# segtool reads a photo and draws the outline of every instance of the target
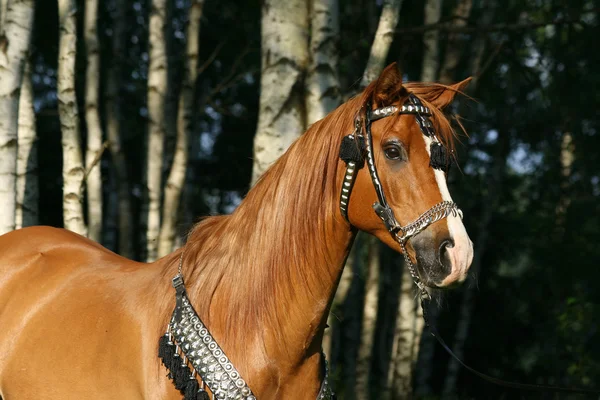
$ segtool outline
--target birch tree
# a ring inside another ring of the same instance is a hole
[[[63,222],[65,228],[85,236],[87,232],[84,220],[82,187],[84,183],[84,169],[82,157],[78,117],[78,109],[75,90],[75,66],[77,37],[76,30],[76,4],[74,0],[59,0],[59,24],[60,28],[57,81],[57,90],[59,117],[61,124],[63,159]]]
[[[189,139],[191,135],[194,107],[194,91],[197,78],[199,45],[200,23],[203,8],[204,0],[194,0],[190,6],[187,33],[187,39],[184,77],[180,94],[177,121],[177,134],[175,154],[165,189],[163,211],[163,219],[160,232],[158,254],[160,258],[173,250],[176,232],[176,224],[181,196],[184,185],[189,153]]]
[[[377,29],[370,52],[366,68],[361,81],[361,87],[366,87],[372,81],[377,78],[384,68],[391,44],[395,35],[395,31],[398,24],[402,0],[384,0],[383,6]]]
[[[424,53],[422,70],[421,75],[421,80],[425,82],[432,82],[436,80],[439,66],[439,35],[438,31],[434,29],[425,32],[423,38]],[[436,24],[441,18],[442,0],[426,0],[425,4],[424,25]]]
[[[22,82],[19,103],[18,126],[18,153],[17,166],[16,197],[16,215],[15,224],[17,229],[38,224],[38,202],[39,196],[37,164],[37,144],[36,119],[33,100],[33,91],[31,79],[31,63],[27,61],[25,67]]]
[[[306,0],[291,0],[287,1],[265,0],[262,7],[261,32],[261,78],[258,125],[254,141],[254,158],[252,180],[253,185],[266,169],[275,161],[306,128],[306,119],[304,103],[303,82],[308,62],[308,6]]]
[[[118,252],[123,256],[129,258],[133,257],[131,243],[133,235],[131,216],[132,215],[129,184],[126,161],[122,146],[121,121],[122,123],[121,108],[119,97],[119,92],[122,82],[122,61],[125,56],[124,46],[125,36],[125,15],[128,1],[116,1],[116,8],[112,28],[112,58],[108,63],[105,103],[106,127],[114,174],[111,173],[116,191],[116,195],[109,190],[107,213],[107,221],[110,221],[110,215],[116,215],[118,219],[118,235],[119,239]],[[106,232],[105,238],[111,233]],[[113,211],[118,208],[118,212]]]
[[[408,399],[412,397],[413,390],[412,387],[413,365],[416,349],[414,344],[417,333],[415,327],[416,317],[416,307],[413,280],[405,265],[401,276],[400,299],[394,332],[394,337],[392,345],[391,360],[388,370],[388,375],[384,398],[387,399]]]
[[[17,140],[19,100],[24,68],[30,43],[34,9],[34,0],[16,0],[4,4],[0,20],[1,24],[0,29],[0,55],[0,211],[0,235],[15,229],[16,202]]]
[[[85,7],[84,33],[87,59],[85,105],[85,119],[87,127],[87,140],[86,163],[87,209],[89,233],[89,238],[97,242],[101,242],[103,216],[102,215],[102,187],[100,163],[97,158],[101,155],[103,135],[101,125],[98,106],[100,70],[99,48],[97,31],[98,7],[98,0],[86,0]]]
[[[337,74],[339,50],[337,44],[339,36],[339,7],[338,0],[312,0],[310,18],[311,24],[310,57],[310,63],[308,67],[306,82],[306,105],[307,123],[311,124],[323,118],[330,112],[339,105],[341,101],[339,80]]]
[[[411,398],[413,391],[412,382],[416,363],[419,355],[420,345],[424,324],[421,308],[416,300],[413,285],[413,281],[408,269],[405,265],[402,272],[402,282],[399,305],[393,342],[393,351],[391,356],[388,377],[387,387],[391,389],[393,394],[402,398]],[[437,32],[428,31],[423,38],[423,59],[420,80],[426,82],[436,80],[439,66],[439,45]],[[438,22],[441,15],[441,0],[426,0],[425,5],[424,25]],[[434,348],[434,343],[430,343],[432,355]],[[430,368],[429,364],[423,368]]]
[[[162,186],[162,177],[165,130],[165,103],[168,79],[165,27],[166,10],[167,0],[152,0],[149,27],[149,58],[148,81],[148,117],[147,174],[146,184],[147,198],[147,208],[146,219],[147,223],[146,246],[146,258],[148,262],[155,260],[158,254],[158,242],[160,227],[160,210]]]
[[[369,250],[367,267],[368,269],[368,275],[366,283],[362,319],[361,337],[358,355],[356,374],[356,398],[359,400],[366,400],[370,398],[369,383],[370,369],[373,351],[373,343],[376,325],[378,302],[379,276],[380,267],[379,244],[373,236],[370,236],[368,243]]]
[[[464,46],[461,45],[461,39],[459,34],[451,32],[448,36],[445,55],[444,58],[444,63],[440,70],[440,82],[448,84],[456,80],[455,73],[463,52]],[[473,1],[471,0],[459,0],[452,14],[451,26],[458,28],[466,26],[471,12]]]

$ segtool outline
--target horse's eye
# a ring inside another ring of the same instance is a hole
[[[401,157],[401,150],[398,145],[394,144],[390,144],[392,145],[389,145],[384,148],[385,157],[391,160],[399,160]]]

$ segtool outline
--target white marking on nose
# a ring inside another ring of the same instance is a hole
[[[462,282],[466,278],[466,274],[471,264],[473,257],[473,244],[468,235],[460,217],[449,215],[446,219],[450,237],[454,242],[454,247],[447,247],[446,250],[450,258],[452,269],[450,274],[441,282],[440,286],[445,286],[457,281]],[[453,201],[449,192],[444,172],[438,169],[434,169],[434,174],[441,196],[444,201]],[[427,152],[431,157],[430,147],[433,140],[423,134]]]

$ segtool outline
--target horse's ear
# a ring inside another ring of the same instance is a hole
[[[472,79],[471,77],[459,82],[452,85],[448,85],[448,88],[444,88],[438,92],[436,97],[427,100],[440,109],[443,109],[453,102],[453,100],[457,93],[464,93],[464,90]],[[432,94],[436,92],[438,91],[432,91]]]
[[[398,67],[396,61],[386,67],[380,75],[376,83],[373,97],[376,107],[385,107],[397,101],[399,97],[401,97],[406,90],[402,85],[402,75]]]

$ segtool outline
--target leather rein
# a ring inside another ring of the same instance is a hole
[[[401,107],[391,106],[371,110],[371,104],[367,103],[364,117],[359,114],[355,120],[355,128],[353,133],[343,138],[340,150],[340,157],[346,164],[340,199],[340,210],[346,221],[352,225],[348,217],[348,207],[351,193],[358,171],[364,166],[365,158],[370,176],[378,198],[372,207],[391,234],[401,247],[406,265],[419,291],[425,324],[439,343],[457,362],[474,375],[494,384],[510,388],[533,391],[543,391],[595,395],[600,394],[600,390],[543,385],[512,382],[496,378],[480,372],[464,363],[450,348],[445,342],[429,319],[428,309],[431,297],[417,273],[414,265],[405,248],[406,242],[432,224],[451,215],[463,217],[462,212],[454,202],[444,201],[435,205],[412,222],[403,226],[397,221],[391,208],[387,202],[378,175],[374,159],[371,126],[372,122],[395,114],[409,114],[414,115],[423,135],[431,139],[430,152],[430,167],[447,171],[449,160],[445,149],[437,137],[430,119],[431,113],[412,92]]]

